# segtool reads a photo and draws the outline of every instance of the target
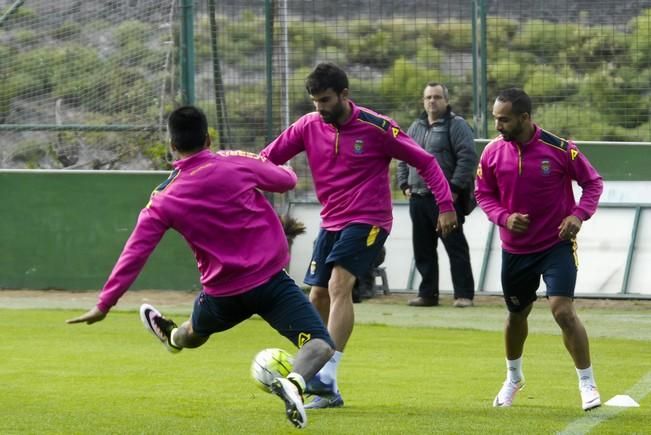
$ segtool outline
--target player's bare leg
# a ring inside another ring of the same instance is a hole
[[[326,341],[322,339],[312,339],[305,343],[298,351],[294,359],[293,371],[301,375],[306,380],[311,379],[333,355],[334,351]]]
[[[179,327],[172,332],[172,339],[174,343],[180,347],[187,348],[196,348],[204,344],[208,340],[209,336],[203,336],[195,334],[192,329],[192,325],[190,320],[186,321]]]
[[[342,356],[343,351],[352,332],[354,321],[354,308],[352,298],[352,289],[356,280],[355,276],[340,266],[334,266],[328,285],[328,290],[321,287],[313,287],[310,295],[310,299],[324,318],[330,335],[334,341],[336,351],[332,357],[307,385],[307,393],[314,396],[312,401],[306,405],[305,409],[331,408],[343,406],[344,403],[337,385],[337,368]]]
[[[528,335],[528,317],[534,304],[531,304],[519,313],[509,312],[505,324],[505,332],[504,334],[507,369],[507,377],[493,402],[493,406],[498,407],[507,407],[511,406],[516,395],[524,386],[524,376],[522,372],[522,359],[524,344]]]
[[[306,380],[310,380],[330,358],[334,352],[333,348],[323,339],[316,338],[306,342],[299,350],[294,358],[293,371],[287,375],[286,379],[276,378],[271,385],[272,392],[280,397],[285,403],[287,417],[296,427],[301,428],[307,424],[307,417],[303,400],[303,394],[306,388]]]
[[[352,299],[352,291],[356,278],[352,273],[340,266],[336,265],[333,269],[328,286],[328,290],[330,297],[330,309],[327,324],[328,330],[335,344],[337,351],[343,351],[352,333],[354,322],[354,307]]]
[[[523,353],[524,344],[528,335],[528,317],[534,304],[532,303],[522,311],[517,313],[509,312],[508,316],[505,323],[505,331],[504,335],[506,356],[508,360],[514,360],[520,358]]]
[[[564,344],[574,361],[579,382],[579,387],[582,403],[582,408],[586,411],[593,409],[601,405],[600,395],[597,388],[591,364],[588,336],[584,326],[576,313],[575,307],[572,298],[559,296],[554,296],[549,298],[551,311],[562,332]]]
[[[572,299],[567,297],[555,296],[549,298],[550,307],[555,320],[561,329],[565,346],[572,357],[577,368],[586,368],[591,365],[589,347],[589,343],[587,333],[581,321],[576,313]]]
[[[327,326],[328,324],[328,319],[330,311],[330,296],[327,288],[318,286],[312,286],[310,290],[309,298],[311,303],[313,304],[320,316],[323,322]]]

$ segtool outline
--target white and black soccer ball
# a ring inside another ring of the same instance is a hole
[[[277,377],[286,377],[292,371],[293,365],[293,356],[285,350],[277,348],[267,348],[257,353],[254,358],[251,365],[251,375],[259,388],[266,392],[271,392],[271,383]]]

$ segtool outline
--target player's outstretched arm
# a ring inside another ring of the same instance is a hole
[[[278,166],[266,159],[258,160],[252,168],[256,174],[258,187],[259,188],[264,191],[271,192],[284,193],[296,187],[297,177],[290,166]]]
[[[103,312],[96,306],[87,312],[82,315],[78,317],[66,320],[66,323],[70,324],[79,323],[83,323],[92,324],[100,321],[104,319],[108,314]]]

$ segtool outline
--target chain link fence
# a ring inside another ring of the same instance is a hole
[[[92,1],[64,0],[0,0],[0,168],[72,168],[161,169],[169,167],[164,126],[165,115],[176,105],[191,102],[203,108],[209,117],[214,142],[221,147],[258,151],[293,120],[313,109],[303,86],[305,76],[318,61],[334,61],[349,73],[352,100],[392,117],[405,129],[422,109],[421,94],[424,83],[434,80],[448,84],[452,108],[471,122],[479,139],[495,136],[490,115],[492,99],[500,88],[521,86],[533,97],[535,121],[561,136],[584,141],[651,142],[651,0],[606,2],[561,0],[508,2],[473,0],[416,1],[412,0],[347,1],[259,0],[228,1],[152,0]],[[294,164],[303,179],[298,196],[311,192],[309,175],[302,156]]]
[[[175,67],[173,58],[175,49],[173,27],[177,19],[175,1],[85,1],[71,0],[47,1],[0,0],[0,168],[75,168],[84,169],[153,168],[165,163],[164,132],[160,127],[164,120],[165,108],[170,107],[174,86]]]

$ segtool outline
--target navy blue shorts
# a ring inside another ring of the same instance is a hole
[[[227,330],[256,314],[259,315],[277,331],[288,339],[299,348],[309,340],[317,338],[325,340],[334,349],[334,344],[325,326],[315,308],[294,281],[284,270],[275,275],[266,283],[239,295],[220,297],[209,296],[202,291],[195,300],[192,316],[192,326],[194,333],[204,336]]]
[[[327,288],[333,266],[339,265],[357,277],[365,275],[371,268],[379,254],[388,236],[388,232],[376,226],[368,224],[352,224],[339,231],[329,231],[322,228],[315,243],[310,265],[304,279],[305,284]]]
[[[540,285],[540,277],[546,283],[546,296],[563,296],[573,298],[576,282],[578,261],[575,242],[562,242],[542,252],[530,254],[512,254],[502,250],[502,265],[501,278],[504,297],[509,312],[519,312],[523,310],[537,299],[536,292]]]

